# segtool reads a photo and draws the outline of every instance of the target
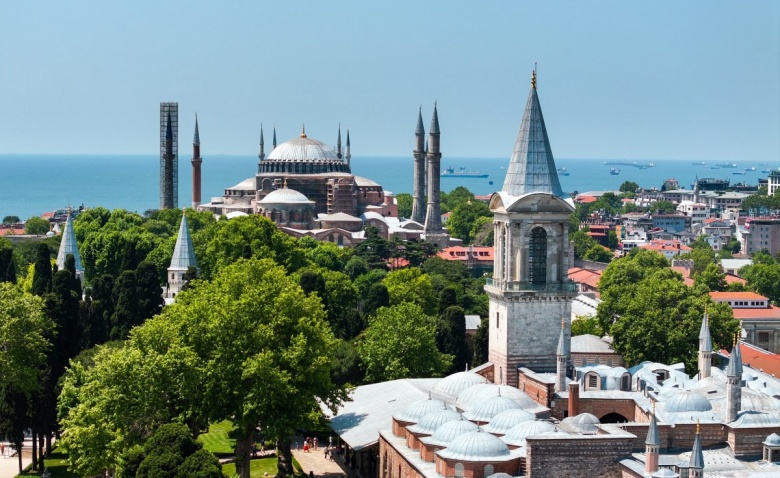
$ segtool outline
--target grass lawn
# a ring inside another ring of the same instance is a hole
[[[217,456],[233,456],[235,448],[235,439],[230,438],[229,434],[234,428],[233,424],[229,421],[222,422],[210,425],[208,432],[200,435],[197,440],[202,443],[205,449],[211,452]]]
[[[267,458],[255,459],[251,461],[250,472],[251,478],[262,478],[267,471],[269,477],[275,476],[277,472],[277,460],[274,456],[273,458]],[[230,476],[234,476],[236,472],[234,463],[224,464],[222,470],[223,474]]]
[[[50,457],[44,459],[44,465],[51,474],[51,478],[79,478],[79,475],[67,471],[67,462],[66,455],[60,452],[55,448]],[[40,476],[40,473],[26,472],[19,476]]]

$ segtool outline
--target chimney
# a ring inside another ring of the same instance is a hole
[[[571,417],[575,416],[579,414],[579,383],[573,381],[568,384],[569,391],[568,404],[568,416]]]

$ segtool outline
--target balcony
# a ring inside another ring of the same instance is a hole
[[[486,281],[486,286],[506,291],[521,292],[527,291],[532,292],[576,292],[577,288],[576,283],[568,281],[562,282],[537,283],[525,281],[519,281],[505,282],[497,281],[489,277]]]

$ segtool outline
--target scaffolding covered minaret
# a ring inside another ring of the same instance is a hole
[[[195,128],[193,142],[193,154],[191,162],[192,164],[192,207],[195,208],[201,203],[201,170],[202,158],[200,152],[200,144],[198,122],[197,114],[196,113],[195,122]]]
[[[178,102],[161,102],[160,107],[160,209],[178,208]]]

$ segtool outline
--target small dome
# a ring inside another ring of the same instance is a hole
[[[503,441],[491,434],[478,429],[477,431],[464,434],[452,441],[447,448],[438,452],[441,457],[447,459],[474,461],[487,460],[494,458],[506,456],[510,453],[508,447]]]
[[[460,420],[455,420],[445,423],[438,427],[431,437],[434,442],[446,446],[456,438],[466,433],[469,433],[477,430],[478,426],[472,422],[466,420],[461,416]]]
[[[268,203],[279,204],[304,203],[311,203],[311,201],[303,194],[295,190],[284,187],[273,191],[266,195],[260,202],[262,204],[270,204]]]
[[[493,474],[488,476],[487,478],[513,478],[513,476],[509,474],[501,472],[497,473],[495,473]]]
[[[514,387],[506,385],[497,385],[493,384],[492,386],[481,390],[475,396],[474,402],[484,401],[497,396],[506,397],[512,399],[521,405],[522,408],[537,408],[539,405],[525,393]]]
[[[306,162],[319,161],[341,161],[331,147],[319,141],[303,136],[302,136],[280,144],[268,155],[266,161],[302,161]]]
[[[457,401],[462,404],[467,405],[474,401],[479,393],[489,388],[495,387],[495,385],[491,383],[480,383],[469,387],[460,392],[457,396]]]
[[[555,427],[552,423],[544,421],[531,421],[519,423],[507,431],[503,438],[503,441],[510,445],[517,446],[524,446],[526,437],[532,436],[536,436],[555,431]]]
[[[408,427],[408,430],[414,433],[432,435],[441,425],[454,420],[460,420],[461,416],[458,412],[448,409],[441,410],[438,410],[425,415],[415,425]]]
[[[652,474],[650,478],[679,478],[680,475],[670,469],[666,468],[662,468]]]
[[[712,410],[712,406],[708,399],[699,393],[687,390],[682,390],[671,396],[664,404],[664,410],[668,413],[695,412],[704,412]]]
[[[446,409],[446,406],[442,400],[427,398],[429,399],[420,400],[411,404],[400,413],[393,417],[400,421],[415,423],[418,423],[421,418],[430,413],[433,412]]]
[[[500,413],[493,418],[490,422],[482,428],[489,433],[498,434],[505,434],[510,429],[519,423],[533,421],[536,419],[534,414],[522,409],[511,409]]]
[[[235,190],[256,191],[256,179],[254,176],[244,180],[236,185],[227,189],[231,190]]]
[[[600,425],[600,420],[592,414],[588,413],[581,413],[571,419],[570,423],[575,429],[581,433],[586,434],[595,434],[598,430],[598,425]]]
[[[478,384],[487,383],[487,379],[482,376],[472,372],[457,372],[446,377],[439,382],[433,389],[437,391],[453,397],[457,397],[464,390],[474,385]],[[374,212],[368,212],[363,215],[367,219],[377,216],[379,219],[383,219],[382,216]]]
[[[769,435],[763,443],[765,445],[774,447],[776,446],[780,446],[780,437],[777,433],[773,433]]]
[[[480,422],[489,422],[496,416],[502,412],[513,409],[521,409],[522,407],[518,402],[510,398],[502,396],[495,396],[477,404],[469,411],[464,414],[467,419]]]

